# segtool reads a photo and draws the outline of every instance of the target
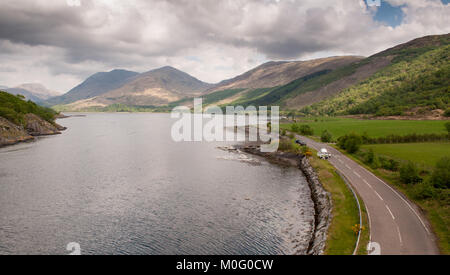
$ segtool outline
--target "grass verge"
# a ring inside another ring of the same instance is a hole
[[[325,255],[352,255],[354,251],[357,240],[357,234],[354,230],[355,225],[359,225],[359,214],[358,207],[353,194],[339,174],[337,174],[333,166],[327,161],[319,159],[313,151],[313,155],[310,159],[310,163],[315,170],[323,186],[331,195],[333,203],[333,218],[329,229],[327,243],[325,251]],[[360,200],[362,211],[363,230],[361,236],[357,254],[362,255],[367,254],[366,248],[369,241],[369,232],[367,214],[362,200]]]

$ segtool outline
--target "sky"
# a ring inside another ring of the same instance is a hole
[[[303,60],[340,55],[368,56],[390,47],[426,35],[450,33],[450,7],[447,0],[381,0],[379,7],[374,0],[129,0],[0,0],[0,85],[13,87],[23,83],[41,83],[54,91],[66,92],[96,72],[123,69],[142,72],[168,65],[184,71],[203,81],[213,83],[239,75],[265,62],[275,60]]]

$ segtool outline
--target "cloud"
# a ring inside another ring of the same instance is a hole
[[[199,0],[132,0],[128,1],[112,0],[64,0],[56,1],[34,0],[3,0],[0,12],[0,56],[4,70],[0,72],[0,84],[11,86],[26,82],[41,82],[53,89],[66,91],[93,73],[118,68],[124,68],[143,72],[163,65],[172,65],[208,82],[216,82],[236,75],[269,60],[301,59],[344,54],[367,55],[423,35],[449,33],[450,29],[449,17],[450,7],[439,0],[385,0],[393,6],[401,6],[404,16],[402,24],[394,28],[374,20],[373,13],[361,1],[335,0],[225,0],[221,1]]]

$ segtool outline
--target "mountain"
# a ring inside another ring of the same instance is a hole
[[[348,56],[344,56],[340,57],[334,57],[324,58],[307,61],[296,61],[288,62],[284,61],[278,62],[271,61],[257,67],[235,78],[223,81],[211,90],[208,92],[213,92],[222,90],[237,89],[253,89],[274,87],[284,85],[299,78],[309,74],[328,69],[332,70],[352,63],[360,60],[362,57]]]
[[[268,62],[258,67],[235,78],[221,82],[215,87],[203,98],[207,105],[211,104],[220,105],[255,105],[264,106],[276,104],[283,105],[281,101],[296,94],[296,89],[302,86],[306,80],[312,79],[341,69],[356,64],[361,61],[364,57],[350,56],[335,57],[323,58],[306,61],[278,62]]]
[[[83,82],[71,90],[67,93],[61,96],[55,97],[47,101],[47,105],[53,105],[66,104],[95,97],[103,94],[120,87],[133,78],[140,74],[136,72],[129,71],[123,70],[114,70],[109,72],[100,72],[93,75],[88,78]]]
[[[40,103],[46,100],[59,94],[59,93],[50,90],[41,84],[37,83],[26,83],[28,84],[23,84],[13,88],[6,88],[5,91],[12,94],[17,95],[19,94],[24,96],[27,100],[30,100],[37,103]]]
[[[0,86],[0,90],[4,90],[9,88],[9,87],[1,85]]]
[[[136,75],[123,81],[120,86],[101,93],[87,95],[79,100],[63,106],[58,110],[81,110],[112,111],[116,110],[130,111],[146,109],[167,111],[176,105],[192,106],[192,98],[202,96],[204,105],[280,106],[283,111],[294,111],[307,115],[356,115],[364,114],[387,115],[412,114],[433,111],[443,114],[449,107],[449,49],[450,34],[419,38],[383,51],[367,58],[352,56],[333,57],[304,61],[292,61],[268,62],[232,79],[225,80],[215,85],[205,83],[172,67],[165,67]]]
[[[389,65],[381,69],[363,81],[344,89],[324,100],[302,109],[305,114],[336,115],[414,116],[428,116],[441,117],[444,112],[450,109],[450,34],[446,34],[419,38],[384,51],[366,59],[364,63],[371,64],[381,59],[390,60]]]
[[[135,76],[116,89],[110,90],[105,93],[82,100],[74,102],[68,105],[67,108],[76,110],[97,107],[105,107],[114,104],[121,104],[129,106],[160,106],[188,97],[201,95],[203,92],[212,87],[212,85],[201,81],[183,72],[172,67],[167,66],[144,73]]]
[[[292,74],[298,78],[284,85],[262,88],[263,84],[254,89],[245,89],[249,84],[239,85],[240,82],[244,81],[260,69],[265,70],[274,66],[286,65],[286,63],[268,63],[231,81],[225,81],[223,87],[232,89],[214,92],[205,96],[206,105],[213,104],[220,105],[265,106],[278,105],[284,110],[293,110],[308,115],[354,115],[358,114],[393,115],[409,115],[436,110],[433,114],[442,114],[450,107],[449,76],[449,43],[450,39],[449,34],[423,37],[381,52],[370,57],[351,62],[342,66],[321,66],[307,70],[302,74]],[[222,88],[216,86],[215,91]]]

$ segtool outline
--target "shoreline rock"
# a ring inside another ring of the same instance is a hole
[[[34,114],[25,114],[25,123],[26,127],[21,126],[17,125],[2,117],[0,117],[0,148],[20,143],[34,140],[36,136],[44,136],[57,135],[62,133],[60,132],[68,129],[56,123],[51,123],[41,118]]]
[[[314,204],[315,219],[314,220],[314,227],[308,249],[306,255],[322,255],[325,249],[329,227],[332,219],[332,203],[331,196],[323,187],[315,171],[310,164],[308,158],[304,156],[298,156],[297,154],[280,152],[272,153],[264,153],[260,152],[259,146],[251,145],[245,145],[241,146],[237,146],[234,150],[240,150],[244,152],[266,158],[271,163],[297,167],[302,171],[306,178],[311,192],[311,198]]]
[[[308,252],[309,255],[322,255],[324,252],[326,244],[329,226],[330,226],[332,218],[332,211],[333,207],[331,197],[331,195],[325,190],[320,182],[316,173],[312,166],[311,166],[307,157],[303,156],[300,162],[299,166],[302,171],[305,175],[308,181],[311,190],[311,194],[315,207],[315,213],[316,217],[315,220],[314,237],[312,238]]]
[[[23,142],[34,140],[34,137],[28,134],[24,128],[20,126],[14,124],[8,120],[2,117],[0,117],[0,148],[5,146],[14,145],[18,143]]]

